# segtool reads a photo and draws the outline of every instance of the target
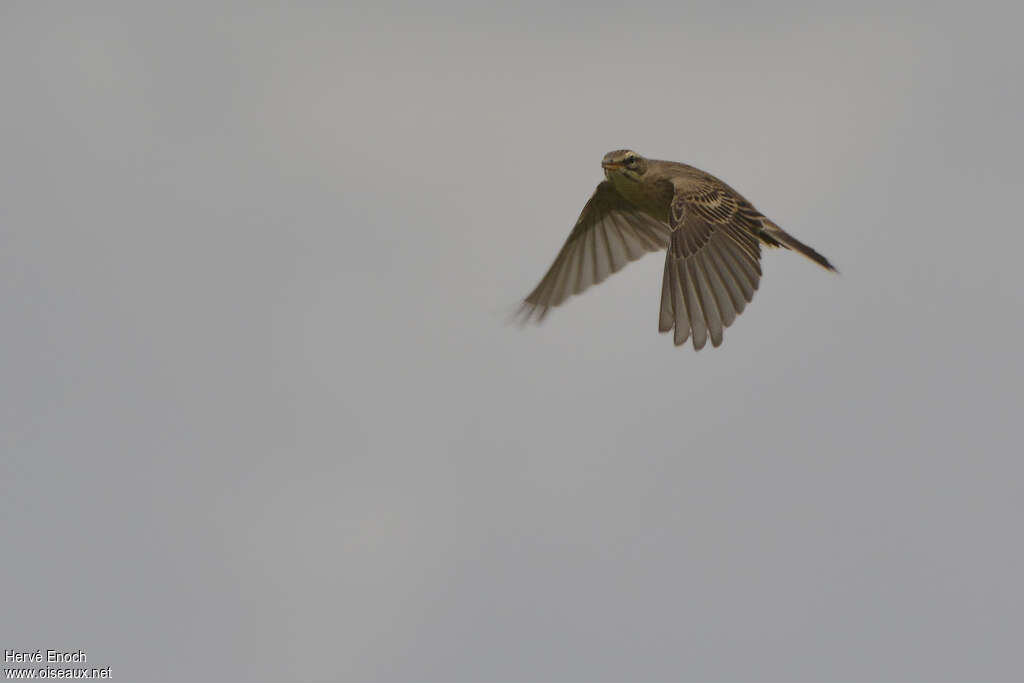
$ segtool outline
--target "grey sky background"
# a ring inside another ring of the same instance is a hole
[[[1,649],[81,649],[120,680],[527,681],[1018,681],[1024,612],[1020,422],[1024,296],[1017,275],[1023,249],[1019,11],[1004,3],[747,6],[548,7],[548,2],[485,10],[472,3],[305,5],[5,2],[0,9],[0,186],[0,378]],[[545,272],[601,174],[600,156],[617,147],[694,164],[723,177],[781,225],[828,256],[843,273],[835,278],[790,252],[767,252],[761,289],[718,348],[695,353],[656,333],[662,257],[650,254],[525,331],[504,325],[505,317]]]

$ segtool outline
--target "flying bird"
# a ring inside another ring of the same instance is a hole
[[[550,310],[648,252],[666,249],[659,318],[659,332],[674,331],[674,343],[682,346],[691,336],[694,350],[703,349],[709,337],[714,348],[722,344],[723,332],[752,299],[761,277],[761,246],[790,248],[830,271],[836,270],[826,258],[780,228],[725,182],[688,164],[644,158],[632,150],[618,150],[607,153],[601,162],[605,176],[583,209],[569,237],[537,287],[525,298],[521,311],[524,323],[534,317],[540,322]]]

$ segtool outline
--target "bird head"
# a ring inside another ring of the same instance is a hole
[[[639,182],[646,171],[648,164],[647,160],[632,150],[616,150],[605,155],[601,163],[607,180],[614,180],[616,176],[634,181]]]

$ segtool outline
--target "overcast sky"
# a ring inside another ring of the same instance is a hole
[[[445,0],[425,6],[337,3],[256,9],[256,3],[6,2],[0,8],[0,525],[0,649],[81,649],[121,681],[584,682],[643,681],[808,682],[1019,680],[1024,632],[1024,470],[1020,442],[1024,292],[1020,284],[1022,168],[1021,10],[999,3],[849,3],[826,13],[818,4],[582,7],[538,1],[496,11]],[[519,330],[504,320],[549,266],[601,174],[601,155],[620,147],[699,166],[725,179],[783,227],[825,254],[843,273],[832,276],[791,252],[767,251],[761,288],[717,349],[676,348],[657,328],[663,258],[651,254],[553,312],[543,326]]]

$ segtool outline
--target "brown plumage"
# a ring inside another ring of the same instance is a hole
[[[658,331],[674,331],[674,343],[679,346],[692,336],[694,350],[702,349],[710,337],[713,346],[720,346],[725,329],[752,299],[760,281],[760,245],[795,250],[828,270],[836,271],[826,258],[781,229],[723,181],[696,168],[680,163],[646,159],[628,149],[607,153],[602,162],[606,177],[597,187],[551,267],[534,290],[525,299],[522,310],[524,320],[543,320],[550,308],[596,284],[647,252],[666,249]]]

